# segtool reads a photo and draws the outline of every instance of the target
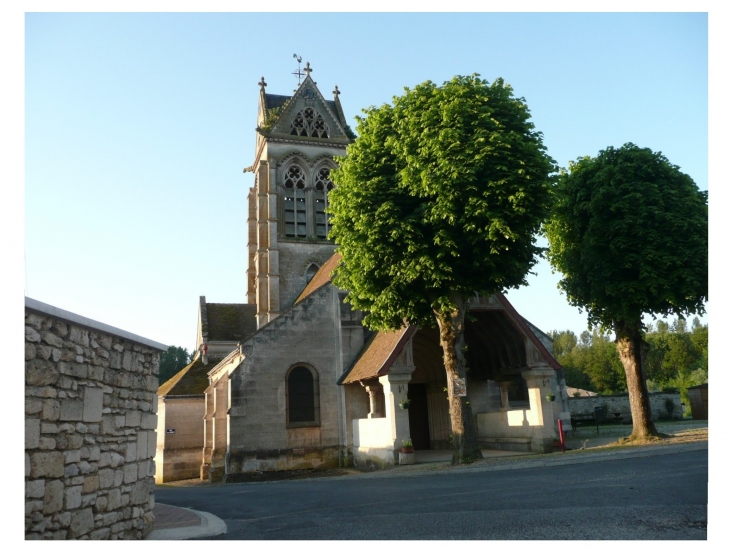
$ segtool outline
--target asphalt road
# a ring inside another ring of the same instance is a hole
[[[337,477],[305,480],[171,488],[157,488],[155,495],[158,502],[214,513],[226,522],[229,532],[218,539],[294,540],[299,539],[339,540],[516,539],[538,540],[635,539],[707,539],[708,456],[706,450],[519,470],[435,473],[406,477]]]

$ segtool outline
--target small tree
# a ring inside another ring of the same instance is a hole
[[[602,325],[614,330],[619,355],[626,375],[633,421],[632,440],[659,434],[650,418],[650,410],[643,363],[648,347],[643,335],[642,314],[683,316],[688,313],[703,313],[708,291],[708,222],[707,193],[700,191],[690,177],[683,173],[659,153],[629,143],[618,149],[608,148],[594,158],[583,157],[560,175],[556,189],[556,206],[546,229],[550,245],[548,255],[552,266],[564,274],[559,286],[566,294],[570,303],[587,311],[589,325]]]
[[[161,385],[176,374],[190,362],[191,356],[185,348],[174,346],[169,346],[168,349],[160,354],[159,375],[159,381]]]
[[[358,137],[331,176],[337,186],[331,195],[332,237],[342,257],[333,282],[349,292],[347,301],[367,314],[363,322],[373,329],[398,329],[404,324],[439,327],[447,378],[455,464],[481,457],[468,397],[454,397],[453,378],[466,378],[464,354],[464,325],[468,299],[476,292],[487,294],[526,284],[525,277],[541,249],[536,246],[534,236],[549,210],[550,189],[549,176],[555,169],[554,162],[546,155],[541,134],[535,131],[524,99],[513,97],[511,87],[498,78],[492,85],[476,76],[456,77],[440,87],[429,81],[382,106],[365,110],[366,118],[358,118]]]

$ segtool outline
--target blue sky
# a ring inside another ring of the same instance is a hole
[[[478,73],[489,81],[502,76],[526,100],[551,156],[563,167],[570,160],[630,141],[663,153],[706,190],[708,186],[708,17],[700,13],[535,14],[531,13],[346,14],[122,14],[30,13],[25,16],[25,289],[28,296],[167,344],[194,347],[198,296],[205,295],[210,302],[244,302],[246,289],[246,196],[253,178],[241,170],[253,162],[258,82],[264,75],[269,93],[290,94],[296,86],[294,52],[312,64],[314,79],[327,99],[336,84],[350,125],[363,107],[381,104],[424,80],[442,82],[457,74]],[[519,313],[544,330],[558,329],[585,330],[587,318],[566,303],[546,262],[539,263],[528,287],[507,294]]]

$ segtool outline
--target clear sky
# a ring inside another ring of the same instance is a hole
[[[246,302],[246,195],[254,179],[241,171],[253,162],[259,79],[264,75],[269,93],[291,94],[296,85],[294,52],[312,64],[312,76],[327,99],[336,84],[349,124],[363,107],[382,104],[425,79],[441,83],[455,75],[477,73],[490,81],[502,76],[527,103],[550,154],[562,167],[575,158],[630,141],[663,153],[705,191],[708,187],[708,16],[701,13],[607,13],[271,14],[140,14],[27,13],[25,19],[25,295],[167,344],[194,348],[199,295],[211,302]],[[586,330],[586,317],[567,304],[546,261],[539,264],[527,287],[507,293],[520,314],[544,330],[559,329]]]

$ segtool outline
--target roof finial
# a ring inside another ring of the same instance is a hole
[[[333,93],[336,99],[339,96],[340,92],[337,85],[335,85],[335,89],[334,89]]]
[[[258,83],[262,90],[267,86],[267,83],[265,81],[263,76],[262,75],[261,81]]]
[[[308,63],[307,61],[304,71],[307,75],[309,78],[311,71],[312,73],[313,69],[311,69],[309,61]]]

